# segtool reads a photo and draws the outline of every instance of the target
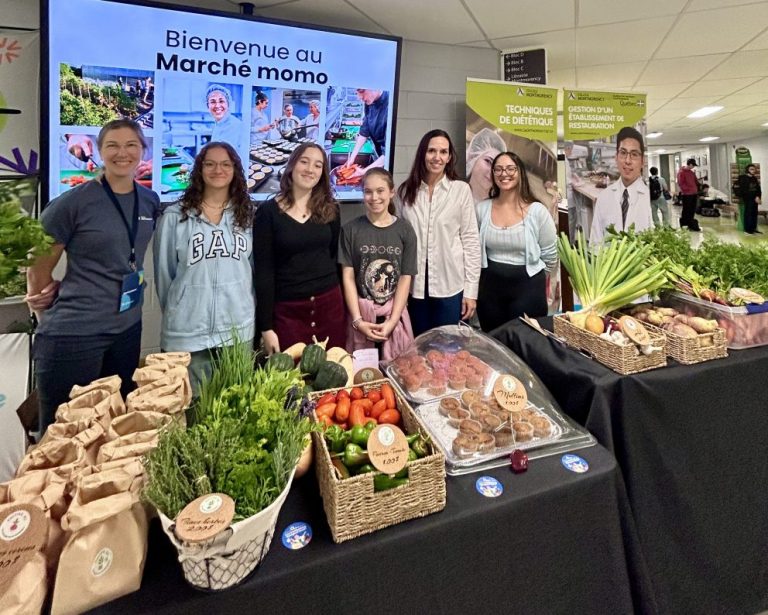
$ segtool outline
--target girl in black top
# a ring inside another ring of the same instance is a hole
[[[329,337],[329,346],[344,346],[346,321],[336,262],[340,226],[339,207],[332,194],[324,149],[313,143],[304,143],[291,154],[281,179],[280,191],[276,198],[264,202],[256,211],[253,228],[257,327],[267,354],[280,351],[298,342],[311,343],[313,334],[319,341]]]

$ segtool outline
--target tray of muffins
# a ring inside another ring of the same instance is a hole
[[[567,427],[548,415],[542,408],[529,404],[519,410],[507,410],[492,397],[484,397],[476,391],[467,389],[458,397],[450,396],[419,406],[416,412],[436,444],[445,455],[448,464],[459,467],[471,467],[507,455],[516,449],[524,450],[558,442]]]
[[[509,452],[523,448],[531,459],[594,445],[596,441],[586,430],[561,413],[553,397],[531,369],[517,355],[494,339],[465,325],[449,325],[428,331],[416,338],[410,348],[383,367],[398,390],[414,405],[417,418],[445,455],[448,474],[462,474],[507,464]]]
[[[246,181],[249,192],[255,192],[274,172],[274,168],[269,165],[258,163],[251,163],[248,168],[248,177]]]

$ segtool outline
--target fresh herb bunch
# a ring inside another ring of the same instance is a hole
[[[606,244],[588,248],[581,231],[579,232],[576,247],[571,246],[567,235],[563,232],[558,241],[558,253],[562,263],[568,272],[573,287],[582,302],[584,312],[593,311],[600,316],[604,316],[645,294],[651,294],[668,284],[666,273],[666,259],[649,264],[651,248],[640,243],[636,237],[624,236],[618,237]]]
[[[18,274],[20,268],[30,266],[38,256],[46,254],[53,243],[53,239],[46,234],[39,221],[29,217],[15,200],[0,202],[0,284],[4,284],[14,279]]]
[[[24,272],[18,271],[16,275],[11,277],[5,282],[0,284],[0,299],[4,299],[10,297],[14,297],[24,295],[26,292],[26,276]]]
[[[734,287],[748,289],[768,297],[768,244],[746,245],[727,243],[712,237],[706,237],[698,249],[691,248],[688,230],[659,227],[636,233],[633,229],[619,232],[609,227],[610,239],[627,237],[651,248],[650,262],[666,258],[675,266],[671,272],[672,276],[692,286],[694,294],[698,295],[702,288],[711,288],[724,297]]]
[[[725,243],[713,238],[706,238],[696,252],[695,262],[693,264],[694,269],[702,275],[711,279],[714,289],[725,296],[730,289],[735,287],[748,289],[764,296],[768,296],[768,245],[764,244],[745,246],[737,244]]]
[[[298,370],[284,372],[268,369],[253,370],[253,354],[248,345],[237,340],[233,346],[223,348],[215,361],[211,379],[203,383],[195,424],[187,430],[175,429],[162,434],[157,448],[147,456],[147,484],[144,496],[171,519],[191,501],[205,493],[220,492],[230,495],[236,502],[235,520],[249,517],[269,506],[283,490],[306,445],[307,436],[314,428],[309,419],[301,413],[303,400],[295,393],[302,378]]]

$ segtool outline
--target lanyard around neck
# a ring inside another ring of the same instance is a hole
[[[115,207],[123,222],[127,232],[131,249],[129,260],[129,265],[132,271],[137,271],[136,262],[135,243],[138,230],[138,211],[139,207],[138,200],[138,187],[134,182],[133,187],[134,205],[132,215],[132,223],[129,225],[127,218],[113,190],[103,175],[101,182],[111,202]]]

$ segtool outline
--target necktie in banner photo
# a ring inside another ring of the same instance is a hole
[[[629,207],[629,199],[628,190],[624,188],[621,204],[622,219],[622,223],[623,229],[626,229],[626,223],[627,215]]]

